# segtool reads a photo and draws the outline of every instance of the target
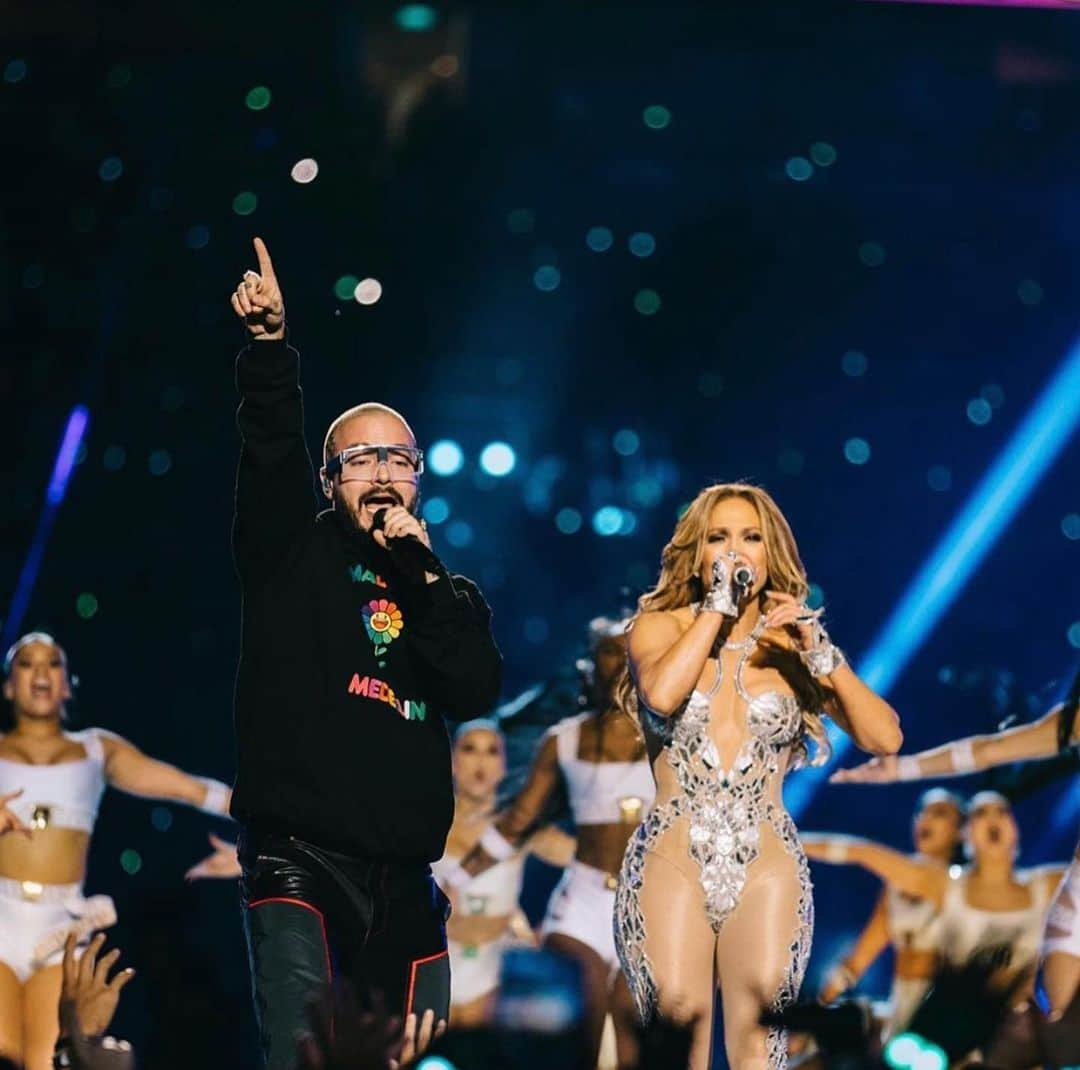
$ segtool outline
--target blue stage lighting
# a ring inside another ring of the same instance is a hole
[[[1080,345],[1077,341],[919,571],[857,666],[863,681],[880,693],[887,693],[916,651],[925,641],[1069,439],[1080,421]],[[798,818],[826,774],[826,766],[810,769],[792,779],[786,800],[793,815]],[[830,724],[834,761],[844,753],[850,740]]]
[[[614,506],[604,506],[595,512],[592,519],[592,525],[596,534],[603,536],[612,536],[618,534],[623,524],[622,510]]]

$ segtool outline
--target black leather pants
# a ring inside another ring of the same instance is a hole
[[[450,904],[434,882],[427,865],[358,858],[330,852],[289,835],[246,829],[240,836],[238,852],[243,871],[241,891],[253,989],[261,1043],[268,1070],[293,1070],[299,1037],[308,1029],[307,1007],[336,975],[348,977],[362,998],[380,992],[389,1013],[403,1015],[433,1009],[437,1019],[448,1017],[450,969],[446,952],[445,924]]]

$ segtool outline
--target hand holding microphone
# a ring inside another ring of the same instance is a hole
[[[371,533],[373,540],[381,547],[387,550],[406,576],[417,583],[434,582],[445,572],[445,568],[433,551],[424,525],[404,507],[379,508],[373,515]]]
[[[702,601],[702,610],[706,612],[716,612],[728,617],[738,617],[740,603],[746,599],[753,586],[755,575],[753,567],[747,563],[733,558],[730,564],[722,558],[718,558],[712,563],[712,585]]]

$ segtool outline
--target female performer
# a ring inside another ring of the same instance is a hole
[[[658,585],[641,599],[629,636],[629,674],[619,692],[624,711],[638,709],[657,785],[657,802],[627,850],[619,881],[616,912],[618,953],[644,1020],[655,1012],[696,1019],[690,1067],[703,1070],[709,1065],[714,995],[721,990],[727,1059],[734,1070],[786,1065],[786,1039],[782,1031],[758,1025],[763,1010],[783,1008],[798,992],[813,936],[811,886],[796,830],[781,801],[781,783],[787,771],[805,757],[807,735],[819,745],[818,763],[826,759],[826,740],[821,715],[827,712],[861,747],[875,753],[895,753],[902,739],[896,712],[856,677],[803,600],[809,589],[793,535],[775,502],[764,490],[745,484],[720,484],[702,490],[684,514],[664,551]]]
[[[939,906],[942,914],[942,954],[945,962],[961,968],[980,958],[994,967],[988,980],[995,989],[1010,993],[1014,1006],[1024,1002],[1032,992],[1041,936],[1051,898],[1065,868],[1058,864],[1019,870],[1014,867],[1019,848],[1019,832],[1007,799],[993,791],[976,793],[970,801],[965,839],[972,862],[955,874],[933,862],[909,858],[890,848],[855,837],[808,834],[802,840],[808,857],[824,862],[859,864],[901,891]]]
[[[472,1027],[487,1022],[499,978],[502,950],[515,943],[534,942],[533,934],[519,904],[525,858],[528,852],[557,867],[567,867],[574,855],[574,838],[552,825],[532,835],[519,850],[461,887],[457,893],[458,907],[448,920],[447,931],[451,968],[451,1026]],[[454,736],[453,763],[455,811],[443,858],[431,866],[437,881],[441,881],[478,842],[494,818],[496,791],[506,772],[504,735],[494,720],[478,719],[460,725]]]
[[[1080,700],[1080,676],[1078,672],[1064,701],[1034,722],[993,734],[969,737],[909,756],[877,759],[854,768],[837,772],[830,780],[836,783],[883,783],[963,775],[1019,761],[1050,757],[1080,742],[1080,722],[1077,711]],[[1074,856],[1049,912],[1042,946],[1043,976],[1052,1018],[1060,1016],[1080,991],[1080,845],[1079,841]]]
[[[11,727],[0,736],[0,1054],[31,1070],[48,1070],[58,1032],[57,1009],[62,977],[61,963],[66,936],[74,930],[84,944],[92,931],[115,923],[114,903],[106,896],[82,897],[89,843],[105,784],[142,797],[186,803],[216,815],[227,815],[230,791],[223,783],[190,775],[147,756],[115,734],[94,727],[71,733],[64,728],[65,704],[72,698],[66,655],[52,636],[38,632],[25,635],[14,644],[5,658],[3,693],[11,707]]]
[[[884,1041],[903,1031],[923,997],[940,965],[943,921],[939,904],[927,899],[913,896],[893,885],[886,884],[867,923],[849,954],[830,971],[820,994],[822,1002],[831,1002],[855,985],[881,952],[891,944],[894,952],[893,978],[887,1016],[882,1033]],[[913,820],[914,859],[946,869],[956,858],[965,819],[965,804],[956,794],[935,787],[923,794]]]
[[[541,929],[544,946],[575,958],[582,966],[591,1056],[587,1065],[594,1065],[601,1046],[605,1017],[610,1012],[615,1031],[617,1065],[621,1068],[636,1066],[637,1054],[632,1001],[618,963],[613,936],[616,875],[628,841],[652,802],[655,787],[636,725],[620,714],[613,700],[613,687],[625,663],[624,622],[601,618],[590,624],[594,710],[564,720],[545,733],[522,789],[454,870],[443,875],[451,887],[468,889],[467,881],[512,855],[538,821],[561,782],[566,787],[577,833],[576,855],[550,900]]]

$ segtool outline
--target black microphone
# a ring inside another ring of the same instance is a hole
[[[440,575],[446,572],[445,567],[435,554],[415,535],[387,536],[384,529],[387,508],[379,508],[372,516],[372,532],[379,531],[384,533],[386,548],[407,577],[418,582],[426,582],[425,572]]]
[[[733,581],[738,587],[748,588],[752,586],[755,576],[754,570],[751,566],[744,564],[738,564],[733,571]]]

